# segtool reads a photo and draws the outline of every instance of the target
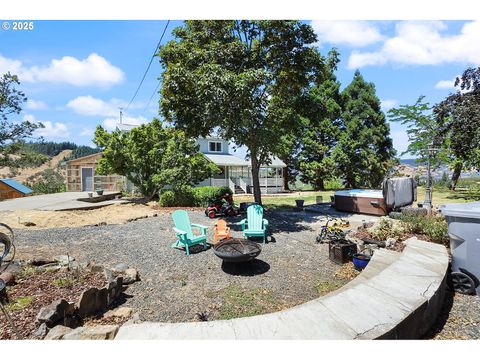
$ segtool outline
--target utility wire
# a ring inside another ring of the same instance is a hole
[[[170,20],[168,20],[163,31],[163,32],[152,56],[145,72],[134,94],[132,98],[128,104],[125,109],[126,112],[130,106],[137,95],[139,90],[143,83],[149,70],[155,56],[159,48],[169,24]]]
[[[149,99],[149,100],[143,111],[142,115],[145,114],[145,113],[151,102],[153,98],[157,92],[162,82],[162,80],[160,79],[157,85],[150,98]]]

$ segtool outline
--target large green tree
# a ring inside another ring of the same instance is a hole
[[[313,45],[317,39],[312,27],[297,21],[243,21],[188,21],[173,31],[174,39],[160,49],[159,55],[161,63],[165,69],[162,78],[160,109],[166,120],[185,130],[190,136],[205,136],[215,129],[223,137],[247,148],[247,155],[251,159],[253,185],[255,201],[261,202],[259,171],[261,164],[268,164],[272,155],[280,154],[284,143],[279,139],[290,134],[299,125],[300,111],[310,83],[323,74],[325,69],[324,60]]]
[[[35,130],[43,125],[26,120],[22,121],[12,121],[12,117],[21,113],[23,104],[27,99],[24,93],[16,88],[20,85],[20,83],[17,76],[7,72],[0,77],[0,167],[9,167],[14,169],[20,167],[25,166],[29,164],[29,153],[24,154],[21,151],[25,139],[32,137]]]
[[[113,173],[126,176],[137,188],[143,195],[151,199],[165,187],[170,187],[177,190],[183,186],[192,186],[211,176],[218,168],[201,153],[197,144],[182,131],[171,127],[164,126],[157,118],[152,121],[126,132],[119,130],[109,133],[101,126],[97,126],[93,142],[103,150],[103,156],[99,161],[96,171],[100,174],[109,174]]]
[[[399,123],[406,125],[409,144],[406,150],[400,155],[409,154],[416,156],[417,162],[426,163],[429,155],[429,148],[433,147],[437,150],[434,154],[430,154],[430,158],[432,166],[437,166],[449,162],[449,148],[446,142],[443,141],[435,114],[432,111],[433,107],[425,100],[425,96],[420,96],[414,104],[410,105],[401,105],[388,111],[388,117],[390,121]]]
[[[395,154],[390,136],[390,127],[380,106],[380,101],[376,94],[374,83],[367,83],[357,69],[352,82],[342,91],[343,103],[341,134],[333,153],[339,172],[343,175],[347,187],[379,187],[391,164]]]
[[[332,152],[340,136],[342,101],[340,93],[340,84],[337,80],[334,74],[338,63],[338,55],[334,49],[329,55],[328,62],[330,70],[330,77],[314,85],[310,90],[307,103],[304,112],[304,125],[299,139],[300,149],[297,158],[298,169],[301,174],[302,181],[311,184],[316,190],[323,190],[325,181],[333,178],[337,174],[335,161],[332,157]]]

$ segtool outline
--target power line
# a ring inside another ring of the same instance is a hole
[[[137,95],[139,90],[145,79],[151,65],[159,47],[163,39],[165,33],[168,27],[170,20],[168,20],[163,31],[163,32],[152,56],[145,72],[134,94],[132,98],[128,104],[125,109],[126,112]]]
[[[142,115],[144,114],[149,106],[151,101],[159,88],[162,82],[161,78],[158,83],[149,100],[143,111]]]

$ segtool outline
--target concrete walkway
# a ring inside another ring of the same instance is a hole
[[[88,198],[88,192],[64,192],[62,193],[49,194],[32,196],[2,201],[0,203],[0,211],[29,210],[52,210],[50,211],[64,210],[87,209],[100,207],[124,201],[122,200],[111,200],[94,203],[90,203],[76,200],[80,198]],[[117,192],[109,192],[105,191],[104,195],[115,193]]]
[[[445,281],[448,264],[448,255],[444,246],[425,242],[413,238],[406,241],[406,246],[403,252],[399,253],[381,249],[376,251],[369,265],[359,276],[342,288],[325,296],[298,306],[279,312],[258,316],[219,321],[182,323],[145,323],[122,326],[115,339],[304,339],[374,339],[378,338],[401,339],[413,339],[421,337],[432,325],[440,310],[443,301]]]

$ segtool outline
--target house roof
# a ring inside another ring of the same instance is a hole
[[[217,165],[224,166],[251,166],[251,162],[241,158],[230,154],[216,154],[206,153],[205,156],[211,161]],[[271,164],[267,167],[286,167],[285,163],[279,159],[274,156],[271,160]]]
[[[80,157],[73,159],[67,160],[66,163],[68,163],[84,160],[91,157],[99,157],[97,156],[104,154],[101,152],[97,152],[92,154]]]
[[[33,192],[34,191],[25,186],[17,181],[13,179],[0,179],[0,182],[2,182],[8,186],[24,194],[28,194]]]

